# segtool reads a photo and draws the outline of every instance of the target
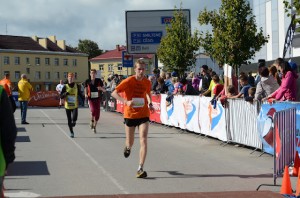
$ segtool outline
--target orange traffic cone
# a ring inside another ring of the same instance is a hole
[[[296,151],[294,162],[293,172],[293,176],[298,176],[298,172],[300,165],[300,161],[298,151]]]
[[[291,195],[293,194],[291,184],[289,173],[288,168],[288,166],[285,166],[285,168],[283,176],[281,189],[280,194],[284,194]]]
[[[296,188],[296,194],[294,195],[299,196],[300,194],[300,174],[298,174],[298,176]],[[300,173],[300,169],[299,167],[298,173]]]

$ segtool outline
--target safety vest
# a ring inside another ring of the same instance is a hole
[[[0,177],[5,175],[6,164],[3,151],[2,149],[1,136],[0,134]],[[0,104],[1,102],[2,94],[3,88],[4,87],[0,86]]]
[[[72,89],[68,84],[64,85],[66,86],[66,92],[67,92],[70,94],[66,96],[65,101],[65,108],[68,109],[74,109],[78,107],[78,91],[76,83]]]

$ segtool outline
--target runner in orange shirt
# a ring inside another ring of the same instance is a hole
[[[139,178],[143,178],[147,177],[147,173],[143,169],[144,163],[146,158],[147,150],[147,138],[148,134],[149,122],[150,111],[153,112],[154,110],[153,106],[151,102],[151,83],[145,76],[145,62],[141,60],[137,60],[134,66],[135,74],[134,76],[129,77],[121,82],[115,89],[111,95],[118,100],[125,104],[124,109],[124,120],[126,136],[126,145],[124,149],[124,154],[125,158],[129,157],[130,153],[132,147],[134,142],[134,138],[135,128],[138,127],[140,140],[140,150],[139,157],[140,155],[139,165],[136,177]],[[125,94],[124,98],[120,96],[121,91]]]

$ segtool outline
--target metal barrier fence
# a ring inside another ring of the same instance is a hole
[[[289,166],[293,163],[295,155],[296,149],[296,108],[290,108],[279,111],[275,112],[273,116],[268,116],[272,120],[272,124],[268,133],[264,138],[268,139],[270,143],[274,150],[274,163],[273,184],[262,184],[258,186],[257,191],[262,186],[277,186],[276,181],[277,177],[281,175],[284,171],[285,166]]]
[[[274,122],[273,120],[274,126],[274,147],[276,155],[273,156],[277,159],[276,162],[274,169],[277,176],[282,174],[286,165],[291,165],[294,159],[296,150],[295,148],[296,144],[296,110],[295,108],[291,108],[276,112],[274,116]]]
[[[230,135],[229,140],[233,142],[253,147],[257,149],[262,149],[262,144],[257,131],[257,117],[258,113],[257,110],[260,105],[259,103],[255,102],[252,104],[241,99],[229,99],[228,102],[229,104],[225,111],[227,112],[226,114],[227,134]]]

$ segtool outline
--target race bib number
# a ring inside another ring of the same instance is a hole
[[[67,100],[68,104],[71,106],[75,105],[76,99],[77,98],[73,95],[74,96],[68,95]]]
[[[99,97],[99,93],[97,92],[91,92],[91,98],[98,98]]]
[[[140,108],[144,106],[145,102],[144,98],[132,98],[133,104],[133,106],[131,107],[136,108]]]

